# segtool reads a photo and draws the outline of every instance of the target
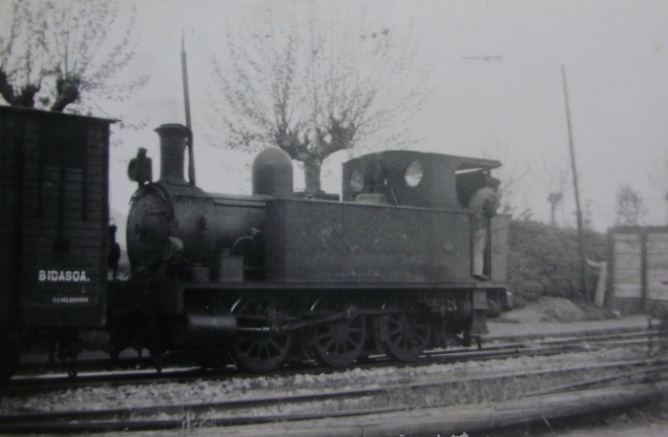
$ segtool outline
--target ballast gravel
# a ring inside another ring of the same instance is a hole
[[[522,357],[484,361],[477,361],[409,367],[401,366],[370,369],[351,368],[341,372],[322,374],[301,374],[286,376],[231,377],[223,379],[203,379],[184,383],[168,382],[145,385],[125,385],[117,387],[95,387],[70,389],[36,395],[3,397],[0,403],[0,414],[78,410],[97,410],[165,405],[210,403],[234,400],[319,393],[348,388],[355,389],[440,381],[455,378],[463,381],[469,378],[514,372],[525,372],[541,370],[553,370],[611,362],[641,359],[644,351],[620,348],[540,357]]]

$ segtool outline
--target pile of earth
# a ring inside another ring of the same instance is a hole
[[[499,321],[504,321],[514,323],[549,322],[574,322],[586,320],[591,320],[590,316],[568,299],[551,297],[542,297],[521,308],[505,312],[500,316]]]

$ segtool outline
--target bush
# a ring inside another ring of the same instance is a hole
[[[514,293],[516,306],[521,306],[542,296],[561,297],[584,302],[585,298],[580,282],[580,256],[577,230],[557,228],[540,223],[528,221],[512,221],[509,230],[508,273],[509,283]],[[585,256],[591,259],[600,260],[605,258],[606,248],[606,237],[602,234],[589,231],[584,233]],[[588,289],[592,294],[596,283],[596,276],[588,274]]]

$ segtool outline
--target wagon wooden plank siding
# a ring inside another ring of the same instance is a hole
[[[659,307],[668,308],[668,227],[615,227],[608,234],[610,268],[608,278],[608,288],[611,293],[608,303],[612,309],[624,313],[635,313],[642,312],[646,309],[652,311]]]
[[[662,231],[648,231],[647,236],[646,249],[647,257],[646,268],[647,298],[651,300],[656,300],[664,302],[668,302],[668,229]]]
[[[0,324],[5,327],[20,323],[24,326],[103,326],[105,321],[107,259],[108,243],[105,230],[108,225],[108,183],[109,127],[111,120],[10,107],[0,107],[0,277],[3,284],[10,284],[0,290],[1,308],[8,312],[12,301],[18,304],[20,311],[0,315]]]

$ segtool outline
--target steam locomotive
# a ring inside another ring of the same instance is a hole
[[[468,200],[484,183],[499,161],[406,151],[388,151],[364,155],[344,163],[342,196],[320,193],[294,193],[290,156],[276,147],[262,151],[255,159],[252,170],[252,196],[207,193],[195,184],[191,158],[188,181],[184,174],[186,148],[192,147],[192,134],[184,125],[168,124],[155,129],[160,138],[161,162],[159,179],[153,182],[151,159],[142,148],[128,166],[128,177],[139,185],[132,198],[127,224],[127,251],[131,267],[129,280],[115,278],[119,252],[114,226],[108,226],[108,165],[110,120],[0,106],[2,221],[0,225],[0,337],[5,355],[1,362],[3,377],[13,374],[21,349],[32,338],[48,338],[58,346],[59,356],[74,362],[89,332],[107,332],[108,343],[104,346],[114,359],[126,347],[147,348],[159,370],[165,355],[182,351],[197,357],[203,364],[232,358],[237,365],[252,372],[268,372],[292,360],[314,359],[327,366],[342,367],[380,352],[400,361],[414,361],[428,348],[447,345],[452,340],[469,347],[486,328],[485,318],[512,304],[505,273],[508,216],[497,215],[491,219],[484,272],[487,280],[473,278],[473,235]]]

